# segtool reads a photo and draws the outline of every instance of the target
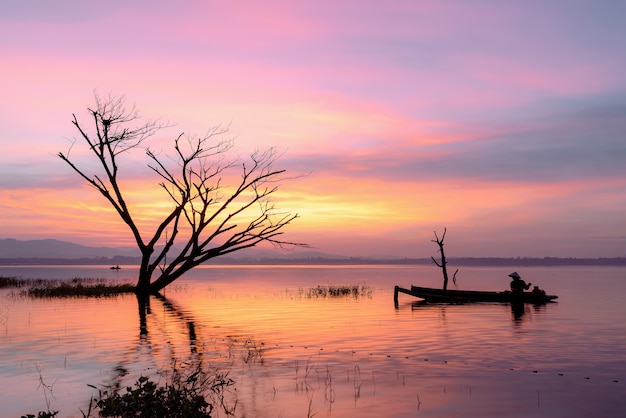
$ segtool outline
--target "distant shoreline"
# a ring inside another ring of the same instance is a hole
[[[282,258],[243,258],[217,257],[204,265],[429,265],[434,264],[430,258],[413,258],[391,259],[360,257],[334,258],[330,257]],[[516,257],[505,258],[493,257],[450,257],[448,261],[448,267],[463,266],[626,266],[626,257],[600,258],[564,258],[554,257],[534,258],[530,257],[526,258]],[[140,265],[140,257],[115,256],[113,257],[81,258],[72,259],[64,258],[28,258],[24,257],[12,258],[0,258],[0,266],[6,266],[77,265]]]

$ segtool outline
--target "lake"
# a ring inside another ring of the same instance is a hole
[[[112,385],[131,386],[140,375],[158,377],[172,366],[199,359],[231,377],[235,382],[226,396],[237,417],[588,417],[626,417],[626,267],[550,267],[498,268],[459,267],[458,288],[475,290],[498,290],[508,288],[508,274],[516,269],[523,278],[560,297],[557,302],[540,306],[526,305],[520,313],[506,304],[423,305],[408,295],[400,295],[397,309],[393,302],[393,285],[408,287],[412,284],[441,287],[440,269],[431,266],[208,266],[198,268],[166,289],[163,300],[152,298],[149,313],[141,321],[135,296],[91,299],[34,299],[18,296],[6,289],[0,291],[0,417],[15,417],[48,409],[61,411],[60,417],[80,416],[97,390]],[[114,272],[106,266],[0,267],[0,276],[49,279],[82,277],[133,280],[137,269],[128,266]],[[358,296],[318,297],[309,291],[319,285],[359,285]]]

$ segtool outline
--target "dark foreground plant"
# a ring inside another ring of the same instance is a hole
[[[212,369],[208,371],[202,368],[201,364],[190,370],[183,368],[174,368],[167,383],[163,387],[143,376],[138,379],[133,387],[127,387],[125,394],[114,390],[100,392],[99,399],[91,401],[90,407],[97,411],[100,417],[117,417],[121,418],[140,417],[152,418],[163,417],[184,418],[199,418],[210,417],[214,407],[207,399],[219,404],[228,416],[234,413],[235,406],[229,409],[225,402],[225,392],[234,382],[227,374]]]
[[[60,411],[41,411],[37,414],[39,415],[29,414],[24,415],[20,418],[52,418],[56,417],[59,412]]]
[[[98,401],[94,401],[95,405],[99,410],[99,416],[105,417],[210,417],[214,406],[209,404],[193,380],[189,386],[178,387],[170,385],[160,387],[146,377],[140,377],[133,387],[127,387],[125,394],[104,392]]]
[[[97,417],[110,418],[159,418],[163,417],[180,418],[210,418],[216,404],[221,407],[227,415],[234,415],[236,405],[230,408],[226,405],[225,398],[227,389],[235,383],[228,377],[228,373],[222,373],[215,370],[206,371],[199,365],[192,370],[174,368],[166,384],[161,385],[143,376],[138,378],[133,387],[126,387],[125,391],[109,389],[100,391],[97,399],[91,399],[87,413],[81,411],[83,418]],[[28,414],[21,418],[55,418],[59,411],[41,411],[38,415]]]

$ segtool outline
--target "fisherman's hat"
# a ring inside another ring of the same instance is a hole
[[[522,277],[516,272],[514,272],[510,274],[507,276],[518,279]]]

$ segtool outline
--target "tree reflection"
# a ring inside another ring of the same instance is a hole
[[[135,381],[138,376],[149,378],[166,379],[167,384],[183,385],[188,384],[201,385],[207,389],[205,395],[214,406],[219,407],[228,415],[233,415],[238,402],[236,392],[232,392],[228,389],[235,383],[229,376],[229,371],[223,371],[222,367],[205,360],[202,350],[198,350],[198,340],[201,327],[197,327],[195,318],[167,297],[159,294],[137,296],[139,323],[139,337],[113,369],[115,375],[105,388],[117,391],[130,386],[128,381]],[[171,325],[182,324],[184,339],[180,340],[176,335],[171,335]],[[176,349],[177,341],[187,342],[190,351],[180,356]],[[165,313],[165,319],[154,315],[159,312]]]
[[[196,367],[202,363],[202,353],[198,353],[197,346],[197,337],[195,319],[186,313],[173,302],[160,293],[155,295],[137,295],[137,300],[139,323],[139,337],[136,345],[129,347],[128,355],[124,356],[114,368],[116,373],[111,384],[112,387],[118,388],[122,386],[122,380],[131,373],[131,369],[137,365],[144,365],[148,363],[158,362],[159,346],[152,341],[148,324],[150,318],[153,314],[153,299],[159,302],[170,317],[185,324],[186,334],[190,350],[190,356],[186,356],[185,361],[191,361]],[[181,363],[181,359],[176,357],[176,351],[171,349],[168,361],[171,368]],[[142,376],[150,367],[141,370]],[[153,370],[160,370],[161,366],[154,366]],[[169,337],[166,344],[173,344]]]
[[[140,330],[140,340],[146,339],[148,335],[147,319],[147,315],[151,314],[150,303],[150,295],[137,295],[138,302],[138,306]]]
[[[189,342],[190,350],[193,354],[197,353],[197,341],[195,321],[192,317],[188,316],[183,310],[179,308],[171,301],[161,294],[157,293],[154,297],[161,302],[166,309],[168,313],[172,314],[172,316],[178,318],[186,325]]]
[[[148,337],[147,317],[152,313],[151,306],[151,297],[159,301],[172,318],[175,318],[181,321],[186,326],[189,343],[190,351],[193,354],[197,354],[197,338],[195,320],[191,316],[181,309],[173,302],[160,293],[158,293],[151,296],[141,295],[137,295],[139,314],[139,319],[140,341],[145,341]]]

